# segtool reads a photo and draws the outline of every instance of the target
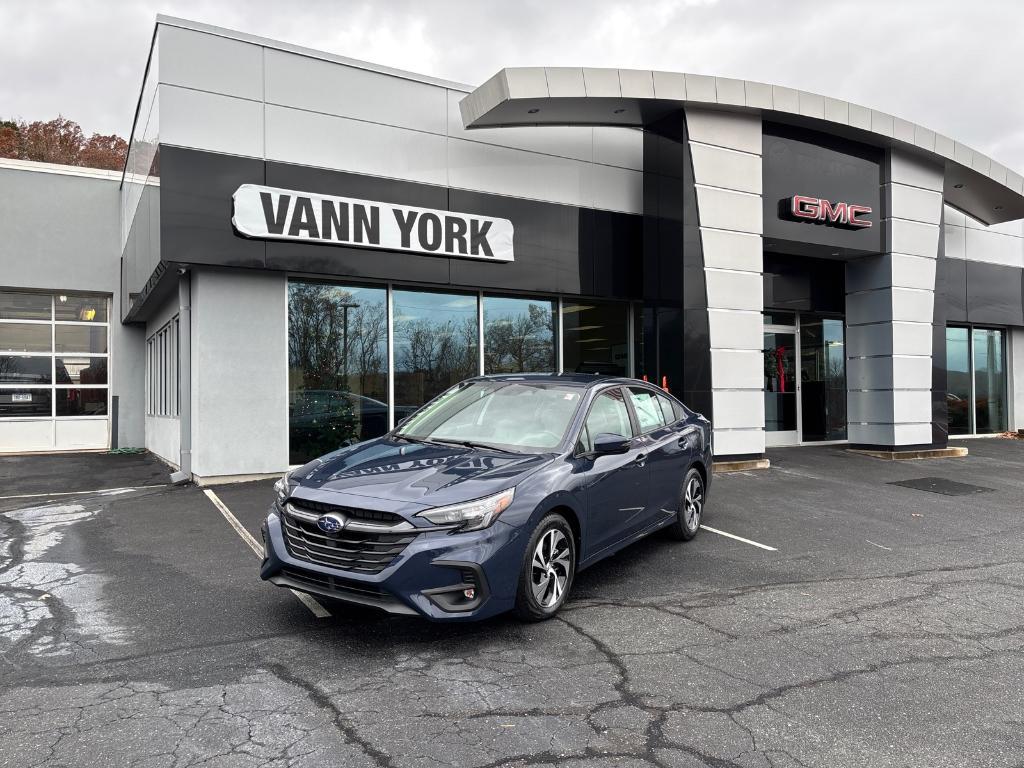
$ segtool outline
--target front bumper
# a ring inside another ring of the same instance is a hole
[[[391,563],[377,574],[367,574],[321,565],[295,556],[289,551],[282,528],[281,513],[275,505],[263,524],[264,555],[260,577],[277,585],[332,599],[376,608],[395,614],[418,615],[437,621],[462,621],[482,619],[510,609],[514,604],[518,577],[525,541],[521,540],[518,529],[499,520],[485,530],[461,533],[431,530],[419,533]],[[466,589],[474,589],[472,599],[465,596]]]

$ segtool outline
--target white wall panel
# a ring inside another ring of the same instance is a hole
[[[943,190],[944,178],[944,168],[940,165],[906,152],[894,151],[889,154],[885,166],[884,181],[908,185],[938,191]]]
[[[55,420],[55,439],[54,446],[56,450],[84,450],[107,449],[110,444],[110,424],[109,419],[72,419],[68,420],[60,419]]]
[[[763,307],[762,275],[758,273],[706,269],[705,274],[708,308],[732,309],[761,311]]]
[[[700,226],[759,234],[763,233],[763,216],[761,196],[697,185],[696,189]]]
[[[712,389],[755,389],[761,392],[764,382],[764,359],[761,350],[747,351],[723,349],[711,349],[712,373]]]
[[[593,129],[593,162],[638,170],[643,170],[643,132],[635,129],[608,127],[597,127]]]
[[[759,390],[718,390],[713,392],[712,397],[715,429],[755,428],[759,429],[764,427],[765,416],[764,405],[764,393]]]
[[[712,348],[723,349],[736,349],[761,350],[763,346],[763,315],[758,311],[747,312],[718,309],[708,309],[710,344]]]
[[[221,153],[259,158],[263,157],[263,103],[166,85],[160,85],[161,116],[160,137],[161,143]]]
[[[967,227],[962,230],[965,238],[965,253],[967,258],[972,260],[1017,267],[1024,267],[1024,238],[990,231]]]
[[[446,162],[446,138],[442,136],[271,105],[266,106],[266,159],[345,171],[443,185],[447,183]]]
[[[887,202],[887,210],[902,219],[907,219],[932,224],[938,223],[942,208],[942,192],[899,184],[886,184],[883,189]]]
[[[145,422],[146,435],[145,447],[151,452],[162,458],[175,466],[179,466],[180,458],[180,420],[176,418],[146,416]]]
[[[690,143],[690,150],[693,162],[694,178],[702,184],[761,195],[762,187],[762,179],[761,156],[749,154],[704,144]]]
[[[938,236],[939,232],[937,225],[895,218],[883,221],[886,234],[886,240],[885,249],[888,251],[933,258],[937,257]]]
[[[966,227],[946,224],[944,230],[944,256],[950,258],[963,259],[967,258],[966,247]]]
[[[721,456],[752,454],[763,454],[765,450],[765,435],[763,429],[717,429],[713,430],[713,446],[716,457]]]
[[[1014,429],[1024,430],[1024,328],[1011,328],[1008,336],[1009,360],[1008,371],[1010,390],[1009,402],[1012,404],[1011,423]]]
[[[705,268],[734,269],[761,273],[763,269],[763,240],[759,234],[754,234],[701,228],[701,237]]]
[[[195,327],[203,330],[192,339],[192,390],[193,472],[201,477],[282,472],[288,465],[287,343],[285,336],[287,308],[285,274],[252,271],[218,272],[201,270],[192,272],[192,314]]]
[[[588,191],[584,192],[584,198],[591,200],[590,204],[599,209],[639,214],[643,214],[643,172],[622,168],[594,164],[589,166],[589,172],[585,177]]]
[[[263,50],[261,46],[228,38],[162,24],[159,29],[159,63],[158,70],[159,82],[193,89],[255,100],[263,99]]]
[[[52,450],[54,446],[54,419],[42,419],[34,421],[15,421],[7,419],[0,421],[0,452],[18,452]]]
[[[932,413],[931,392],[929,388],[924,390],[897,390],[893,392],[893,409],[894,423],[898,424],[911,423],[931,423]],[[932,441],[930,437],[926,442]]]
[[[685,112],[689,139],[693,141],[725,147],[760,155],[762,150],[762,127],[760,115],[746,114],[716,110],[706,110],[688,107]],[[688,90],[690,82],[688,78],[687,83]]]
[[[292,53],[268,49],[266,53],[266,101],[270,103],[394,126],[402,127],[445,135],[448,118],[448,88],[334,63]]]
[[[590,168],[587,163],[568,159],[536,154],[507,148],[450,138],[448,146],[448,182],[452,187],[574,205],[590,205],[592,200],[590,192]]]

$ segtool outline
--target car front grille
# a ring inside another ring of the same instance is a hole
[[[313,519],[305,519],[286,510],[281,517],[285,544],[290,554],[297,559],[333,568],[367,574],[377,574],[393,562],[417,536],[416,530],[401,529],[395,532],[375,532],[344,530],[336,534],[328,534],[321,531]]]
[[[354,508],[309,500],[292,498],[288,503],[297,509],[311,514],[320,515],[334,512],[339,513],[350,519],[365,522],[375,522],[389,525],[402,523],[405,519],[394,513],[373,510]]]

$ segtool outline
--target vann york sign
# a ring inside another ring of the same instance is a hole
[[[509,220],[350,198],[321,195],[244,183],[233,195],[233,225],[237,232],[250,238],[296,241],[403,251],[453,257],[503,262],[513,262],[513,225]]]

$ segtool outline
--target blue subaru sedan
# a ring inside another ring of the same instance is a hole
[[[638,380],[585,375],[520,375],[476,377],[449,389],[384,436],[337,450],[286,474],[275,486],[277,498],[262,528],[265,550],[260,576],[277,585],[400,614],[418,614],[434,620],[476,620],[513,609],[522,620],[537,621],[552,617],[566,601],[577,572],[660,528],[683,542],[698,535],[713,467],[710,422],[658,388]]]

